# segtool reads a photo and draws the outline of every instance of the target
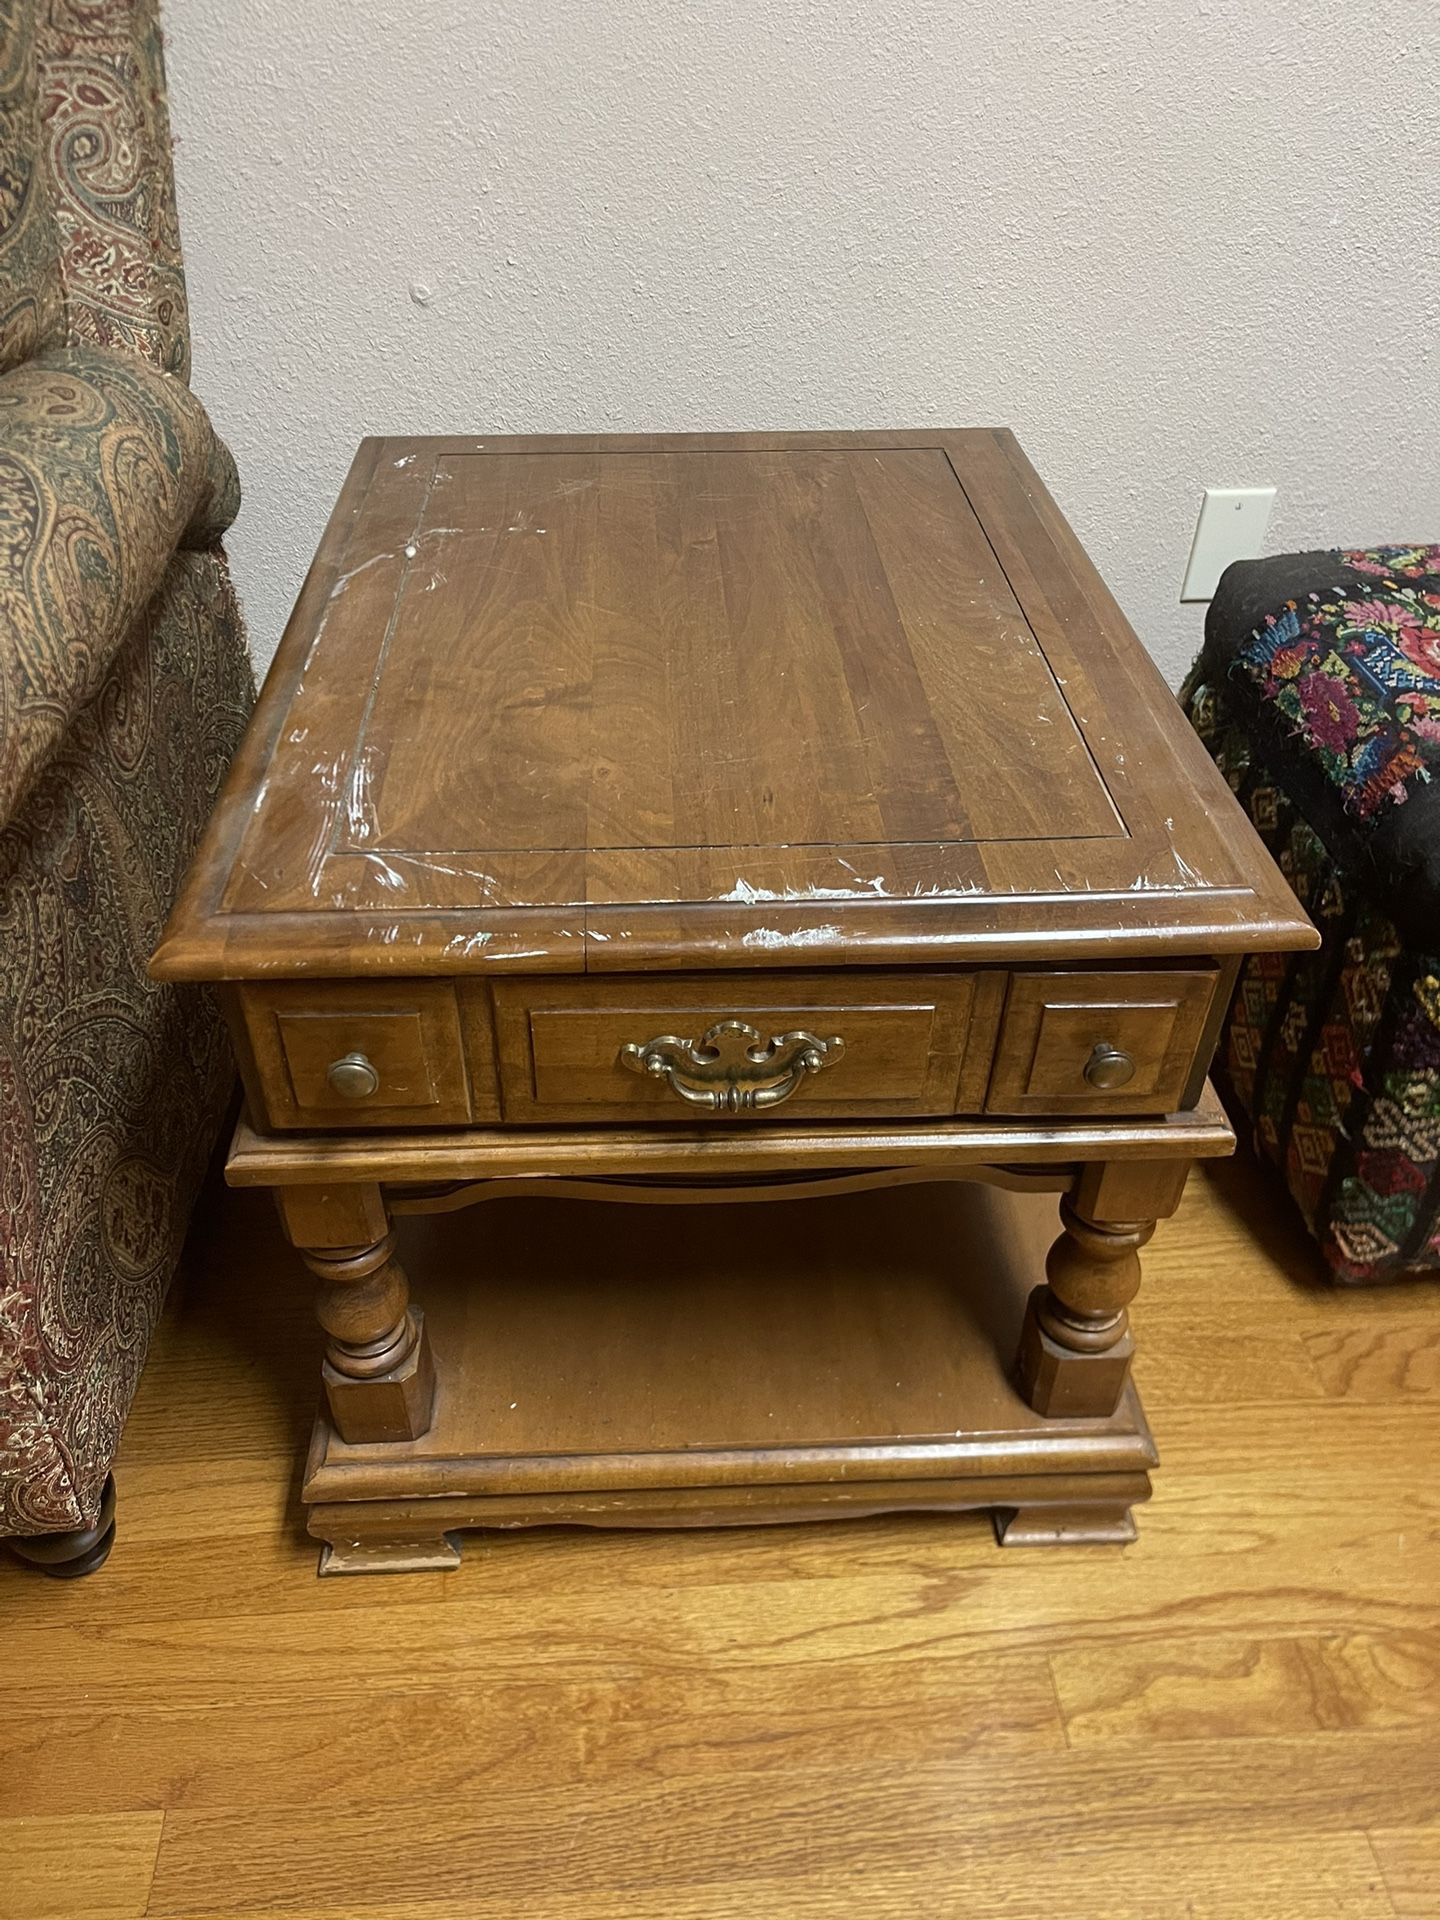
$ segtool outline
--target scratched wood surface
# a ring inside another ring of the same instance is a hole
[[[1004,431],[517,439],[415,438],[365,441],[341,494],[156,966],[167,977],[647,969],[696,963],[807,964],[1007,961],[1043,935],[1047,957],[1204,954],[1306,945],[1314,938],[1233,798],[1013,437]]]
[[[1433,1466],[1440,1383],[1440,1286],[1355,1293],[1327,1289],[1281,1204],[1245,1162],[1197,1173],[1180,1212],[1148,1252],[1137,1368],[1163,1460],[1135,1547],[997,1552],[985,1519],[912,1517],[748,1531],[640,1535],[548,1532],[472,1544],[457,1573],[318,1582],[298,1518],[294,1467],[313,1411],[316,1349],[307,1293],[258,1193],[215,1194],[146,1375],[119,1463],[119,1541],[99,1577],[63,1587],[0,1560],[0,1915],[300,1920],[690,1920],[1012,1915],[1034,1920],[1300,1920],[1440,1914],[1440,1499]]]

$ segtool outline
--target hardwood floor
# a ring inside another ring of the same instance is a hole
[[[1196,1174],[1180,1214],[1156,1235],[1136,1311],[1138,1374],[1163,1461],[1136,1547],[1000,1553],[984,1517],[916,1517],[710,1533],[472,1536],[459,1572],[320,1582],[297,1518],[298,1453],[314,1405],[318,1344],[304,1284],[259,1195],[214,1196],[147,1373],[119,1465],[118,1544],[101,1574],[67,1586],[0,1562],[0,1918],[285,1915],[294,1920],[721,1920],[730,1916],[992,1916],[1016,1920],[1270,1920],[1440,1914],[1440,1284],[1343,1294],[1323,1286],[1281,1202],[1243,1162]]]

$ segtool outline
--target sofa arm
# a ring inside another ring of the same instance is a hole
[[[1207,615],[1205,644],[1188,686],[1192,711],[1200,689],[1209,688],[1233,720],[1264,747],[1290,799],[1329,851],[1418,951],[1434,951],[1440,922],[1440,544],[1312,551],[1235,563],[1225,571]]]
[[[88,347],[50,350],[0,376],[0,822],[7,821],[76,713],[95,693],[132,622],[153,595],[177,546],[214,544],[239,504],[234,465],[200,403],[182,382],[131,356]]]

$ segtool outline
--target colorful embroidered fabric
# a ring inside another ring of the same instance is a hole
[[[1323,936],[1317,954],[1256,956],[1243,969],[1217,1056],[1215,1075],[1237,1124],[1247,1123],[1257,1153],[1280,1171],[1336,1279],[1371,1283],[1440,1266],[1440,922],[1399,885],[1394,867],[1375,857],[1374,818],[1387,809],[1397,817],[1421,795],[1413,820],[1428,816],[1436,740],[1415,724],[1429,722],[1437,687],[1423,635],[1432,632],[1440,549],[1420,546],[1297,556],[1230,569],[1207,628],[1206,650],[1182,697],[1195,726]],[[1214,631],[1238,604],[1252,611],[1261,568],[1285,587],[1281,604],[1237,634]],[[1402,617],[1376,618],[1364,589],[1343,590],[1356,577],[1383,582],[1383,607],[1420,583]],[[1300,694],[1299,684],[1318,673],[1329,683]],[[1229,661],[1235,670],[1210,678],[1205,669]],[[1339,807],[1318,804],[1323,790],[1342,799]]]
[[[1440,944],[1433,929],[1440,923],[1440,545],[1328,551],[1241,564],[1228,570],[1210,610],[1197,677],[1210,687],[1224,687],[1228,705],[1252,722],[1292,770],[1296,799],[1328,844],[1345,842],[1370,888],[1407,933],[1424,944]]]
[[[1440,579],[1433,589],[1399,587],[1392,571],[1377,564],[1381,556],[1344,554],[1343,565],[1375,575],[1381,586],[1374,598],[1361,599],[1317,592],[1298,604],[1292,600],[1240,645],[1237,659],[1258,680],[1262,693],[1290,718],[1332,782],[1344,791],[1346,806],[1365,819],[1382,803],[1399,804],[1410,798],[1410,784],[1431,779],[1431,767],[1440,755]],[[1420,559],[1440,573],[1440,553],[1406,549],[1405,579],[1423,583]]]
[[[0,946],[0,1535],[91,1525],[234,1075],[218,1013],[208,995],[153,984],[145,964],[244,726],[253,688],[240,616],[218,539],[239,505],[233,465],[185,383],[189,353],[155,0],[0,0]]]

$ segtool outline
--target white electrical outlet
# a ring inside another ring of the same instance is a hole
[[[1204,492],[1180,596],[1181,601],[1211,601],[1223,571],[1235,561],[1259,556],[1277,491],[1273,486],[1248,488],[1207,488]]]

